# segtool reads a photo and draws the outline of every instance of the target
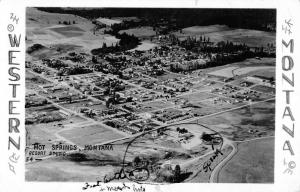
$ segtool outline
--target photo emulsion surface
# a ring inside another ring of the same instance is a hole
[[[25,110],[26,136],[25,181],[116,182],[132,182],[156,184],[173,183],[274,183],[275,86],[276,34],[276,9],[200,9],[156,8],[62,8],[26,7],[26,99]]]

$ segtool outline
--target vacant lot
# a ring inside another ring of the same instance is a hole
[[[32,73],[27,70],[25,74],[25,80],[26,88],[29,89],[33,89],[38,87],[36,86],[50,84],[51,82],[43,78],[42,78],[39,76]]]
[[[43,144],[54,144],[58,138],[56,138],[55,133],[57,131],[61,129],[62,129],[63,126],[73,126],[73,124],[81,122],[84,122],[85,120],[78,116],[72,116],[67,119],[62,121],[50,122],[52,123],[36,124],[26,125],[26,130],[27,130],[30,137],[29,143],[27,143],[27,145],[32,144],[37,142]]]
[[[156,101],[150,102],[144,105],[149,106],[151,106],[159,109],[164,108],[171,107],[174,105],[170,102],[166,101],[162,100],[163,101]]]
[[[274,183],[274,138],[269,138],[267,139],[263,139],[245,142],[238,144],[237,148],[238,152],[221,170],[219,174],[219,182],[224,183]]]
[[[81,146],[87,145],[88,144],[90,145],[97,144],[111,140],[123,137],[123,135],[119,134],[116,132],[112,130],[101,125],[95,125],[80,127],[76,127],[73,129],[64,131],[60,133],[62,136]]]
[[[200,102],[206,99],[217,97],[213,95],[208,93],[202,92],[199,93],[194,93],[187,95],[186,95],[180,97],[188,100],[188,101],[193,103],[196,102]]]
[[[269,87],[261,85],[258,85],[252,88],[251,89],[262,92],[272,94],[276,93],[275,92],[275,88],[271,87]]]

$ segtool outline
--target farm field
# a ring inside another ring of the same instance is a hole
[[[237,152],[229,162],[220,170],[218,182],[223,183],[274,183],[274,138],[264,138],[266,139],[261,139],[239,143],[238,142],[237,148]]]

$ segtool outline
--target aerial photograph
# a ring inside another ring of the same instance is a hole
[[[26,136],[25,165],[25,180],[29,182],[132,182],[154,184],[193,183],[274,183],[275,98],[276,38],[276,9],[145,8],[49,7],[26,7],[26,73],[25,120]]]

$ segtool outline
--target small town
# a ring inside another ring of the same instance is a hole
[[[237,166],[235,158],[240,157],[237,147],[238,142],[244,156],[246,151],[252,158],[256,157],[253,147],[260,145],[262,151],[274,148],[275,84],[275,65],[276,55],[274,18],[266,19],[255,25],[246,19],[245,26],[239,27],[229,23],[209,23],[205,25],[194,23],[186,24],[181,17],[156,17],[148,10],[149,18],[141,16],[118,16],[118,11],[102,9],[102,15],[93,10],[46,8],[27,8],[26,51],[26,157],[27,180],[52,181],[69,180],[81,181],[91,179],[98,173],[91,168],[97,164],[97,170],[106,174],[111,174],[122,165],[131,170],[141,162],[147,161],[150,182],[160,183],[197,182],[216,182],[216,176],[219,182],[241,182],[235,174],[228,174],[229,166]],[[251,177],[248,182],[272,182],[273,176],[271,172],[273,164],[266,165],[266,180],[254,180],[260,171],[248,173]],[[56,156],[51,147],[52,145],[63,146],[76,146],[74,150],[68,150],[62,155]],[[46,145],[42,151],[34,151],[33,147],[40,144]],[[210,159],[210,172],[202,166]],[[262,156],[261,163],[266,164],[270,160]],[[49,170],[53,167],[60,167],[56,173]],[[110,146],[110,150],[104,150],[105,146]],[[158,9],[157,13],[164,15]],[[246,143],[253,140],[253,144]],[[271,158],[272,154],[265,155]],[[219,150],[218,156],[215,149]],[[89,171],[79,172],[84,169]]]

